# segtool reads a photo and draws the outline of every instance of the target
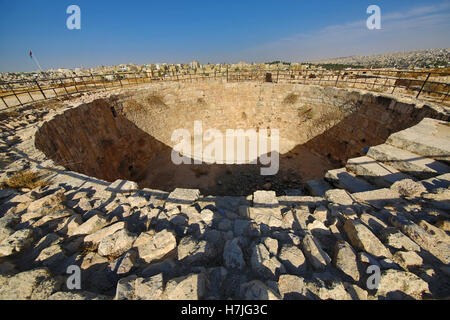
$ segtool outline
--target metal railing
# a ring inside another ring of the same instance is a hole
[[[356,69],[335,71],[329,70],[296,70],[291,68],[272,70],[258,70],[246,71],[223,69],[207,72],[167,72],[162,75],[156,75],[152,72],[138,72],[80,75],[50,79],[25,80],[6,82],[0,82],[0,110],[7,110],[35,102],[41,102],[49,99],[62,98],[81,93],[98,90],[107,90],[133,86],[146,83],[169,81],[193,82],[209,79],[215,79],[230,82],[252,81],[282,83],[291,83],[361,89],[370,91],[401,94],[439,103],[445,105],[450,105],[449,97],[450,85],[450,72],[427,72],[369,69]]]

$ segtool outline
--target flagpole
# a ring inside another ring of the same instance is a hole
[[[38,67],[41,72],[42,73],[43,73],[42,69],[36,57],[35,58],[35,54],[34,56],[31,49],[30,51],[30,55]]]

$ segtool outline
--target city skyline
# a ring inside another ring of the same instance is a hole
[[[81,8],[81,30],[70,30],[66,28],[67,7],[73,3],[62,1],[55,5],[49,1],[31,2],[25,6],[0,0],[0,25],[2,29],[0,53],[0,72],[15,72],[34,71],[37,67],[27,54],[32,49],[44,70],[59,68],[93,67],[103,65],[162,63],[188,63],[196,59],[203,64],[209,63],[264,62],[277,60],[300,62],[331,58],[450,47],[450,36],[447,31],[450,27],[450,1],[401,1],[393,3],[378,0],[382,15],[382,29],[369,31],[366,26],[367,7],[374,3],[355,1],[339,4],[334,1],[324,1],[314,4],[296,1],[286,1],[282,4],[272,1],[261,3],[250,1],[243,3],[232,2],[225,4],[197,1],[195,5],[176,1],[166,4],[136,1],[125,7],[116,1],[106,3],[78,1],[77,5]],[[6,32],[13,28],[15,32]]]

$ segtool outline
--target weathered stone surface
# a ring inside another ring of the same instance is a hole
[[[214,216],[214,212],[209,209],[203,209],[201,212],[201,217],[202,221],[206,223],[210,227],[213,221]]]
[[[398,193],[390,189],[385,188],[383,189],[379,189],[372,191],[363,192],[357,193],[352,194],[357,200],[361,202],[366,203],[379,209],[382,209],[384,206],[389,205],[396,204],[400,205],[404,203]]]
[[[408,237],[406,236],[400,231],[394,228],[387,228],[381,232],[380,239],[387,245],[394,248],[399,249],[404,249],[410,251],[420,251],[420,246],[413,241]]]
[[[366,181],[355,176],[352,172],[348,172],[345,168],[340,168],[336,169],[327,171],[325,175],[325,179],[335,186],[339,188],[344,189],[351,193],[359,192],[363,192],[372,190],[375,188],[371,184]]]
[[[249,282],[245,283],[240,286],[240,296],[245,300],[280,300],[281,298],[278,293],[276,293],[264,283],[258,280],[254,280]]]
[[[355,281],[359,281],[360,277],[357,262],[357,258],[356,254],[351,246],[347,242],[343,241],[336,242],[333,260],[333,264],[344,273],[350,277]]]
[[[302,248],[305,255],[307,259],[312,265],[315,269],[320,270],[324,269],[330,264],[331,260],[327,253],[323,251],[319,243],[312,235],[308,234],[303,238],[302,243]]]
[[[197,240],[193,237],[187,236],[182,239],[179,244],[177,248],[178,255],[178,259],[184,263],[191,264],[205,263],[212,259],[216,256],[217,252],[216,246],[212,243],[208,241],[204,240]]]
[[[199,274],[190,274],[190,275],[172,279],[167,284],[164,293],[169,300],[198,300],[204,297],[205,293],[206,283],[206,279],[205,274],[201,273]]]
[[[111,225],[101,229],[89,235],[84,238],[84,242],[87,243],[97,244],[101,242],[104,238],[110,235],[111,235],[117,231],[125,228],[127,223],[123,222],[118,222]]]
[[[364,224],[359,221],[348,219],[344,225],[344,230],[351,243],[353,247],[367,252],[377,257],[387,257],[389,258],[393,256],[389,251],[381,242]]]
[[[349,282],[344,282],[343,284],[345,289],[350,296],[351,296],[352,300],[368,300],[368,292],[364,290],[360,287],[358,285],[347,283]]]
[[[106,218],[98,214],[96,214],[73,231],[73,235],[90,234],[95,232],[99,230],[108,224],[108,222]]]
[[[304,256],[302,251],[296,246],[292,245],[283,245],[280,251],[279,259],[286,268],[289,273],[300,275],[305,271],[307,266],[306,264],[306,260]]]
[[[350,205],[354,204],[352,199],[346,191],[341,189],[331,189],[326,192],[324,198],[328,201],[332,203],[335,203],[339,205]]]
[[[308,290],[306,286],[305,279],[297,276],[288,274],[284,274],[279,277],[278,283],[279,291],[283,300],[297,300],[312,299]]]
[[[140,278],[135,275],[130,276],[119,280],[116,289],[116,294],[114,300],[160,300],[162,297],[164,287],[163,286],[163,278],[162,274],[159,274],[149,278]]]
[[[138,246],[138,250],[140,258],[144,260],[145,262],[150,263],[153,261],[162,259],[168,256],[173,253],[177,245],[175,235],[167,230],[163,230],[152,237],[149,241]]]
[[[382,164],[367,156],[355,158],[347,160],[346,168],[359,176],[364,177],[364,179],[377,186],[381,188],[389,187],[397,181],[410,178],[409,176],[399,171],[393,167],[386,164]]]
[[[109,185],[105,190],[113,193],[126,194],[130,194],[136,192],[139,188],[136,182],[118,179]]]
[[[280,210],[277,208],[271,208],[259,207],[255,208],[250,206],[249,211],[249,216],[254,222],[258,224],[262,224],[270,228],[278,228],[282,226],[282,219]]]
[[[251,264],[253,270],[259,275],[265,278],[270,279],[276,280],[280,273],[284,273],[285,269],[283,265],[274,257],[270,257],[270,254],[264,244],[260,243],[252,247]]]
[[[163,274],[159,274],[154,276],[147,279],[137,279],[135,287],[135,295],[136,299],[141,300],[161,300],[164,288],[163,279]]]
[[[0,300],[45,300],[61,287],[61,283],[54,279],[46,268],[41,269],[36,269],[19,273],[13,276],[4,276],[0,275]]]
[[[342,282],[338,281],[329,281],[325,282],[316,278],[315,280],[305,282],[307,288],[310,292],[312,296],[316,297],[321,300],[350,300],[352,299],[350,295],[346,290]]]
[[[146,198],[137,194],[134,194],[134,195],[127,197],[126,201],[130,204],[131,207],[143,207],[147,205],[149,203]]]
[[[121,255],[130,249],[131,249],[136,238],[136,236],[125,229],[121,229],[103,238],[99,243],[98,249],[98,253],[103,256],[108,256],[117,257]]]
[[[376,217],[370,214],[364,213],[360,215],[360,220],[371,229],[374,233],[378,235],[379,234],[388,227],[385,223]]]
[[[32,243],[34,234],[33,230],[29,229],[23,229],[13,233],[8,237],[0,243],[0,257],[10,256],[10,255],[21,252],[29,247]]]
[[[401,216],[391,216],[390,221],[393,226],[399,229],[412,240],[423,248],[428,251],[440,260],[445,264],[450,263],[450,244],[445,242],[438,241],[430,235],[422,228],[416,224],[409,220]]]
[[[278,205],[278,201],[276,197],[276,193],[273,191],[255,191],[253,194],[253,206],[256,207],[277,207]]]
[[[367,154],[370,157],[381,162],[385,162],[399,170],[414,176],[421,180],[429,178],[438,175],[447,173],[450,171],[448,166],[433,159],[420,156],[411,152],[394,147],[387,144],[383,144],[370,148]]]
[[[197,189],[187,189],[177,188],[172,192],[170,193],[166,201],[165,209],[169,210],[178,206],[190,206],[193,202],[197,200],[200,195],[200,191]]]
[[[420,299],[423,293],[429,292],[429,288],[427,283],[414,274],[409,272],[394,270],[390,269],[382,272],[378,289],[376,293],[377,296],[380,296],[393,299],[398,299],[409,298]]]
[[[395,133],[390,136],[387,141],[389,144],[414,153],[436,159],[450,161],[449,155],[450,153],[450,143],[448,140],[448,129],[445,121],[441,121],[429,118],[424,118],[420,123],[412,127]]]
[[[319,221],[320,221],[323,223],[327,222],[328,210],[325,206],[318,206],[320,207],[316,208],[313,214],[313,217]]]
[[[65,200],[65,197],[64,190],[60,190],[56,192],[40,199],[34,201],[29,204],[28,208],[28,212],[36,211],[37,210],[43,207],[55,205],[60,204]]]
[[[411,179],[403,179],[405,180],[398,181],[393,184],[390,188],[396,192],[403,196],[409,197],[418,196],[423,193],[427,191],[425,187],[420,183],[416,182]]]
[[[434,226],[427,222],[423,220],[419,221],[418,225],[421,227],[429,234],[439,241],[450,243],[450,237],[445,231],[440,229],[440,228]]]
[[[325,180],[321,179],[317,180],[310,180],[305,183],[305,188],[309,191],[310,195],[323,197],[326,191],[327,191],[332,188],[331,187]]]
[[[393,260],[406,270],[407,270],[412,267],[416,267],[421,265],[423,264],[423,260],[416,252],[412,251],[406,251],[408,252],[401,251],[397,251],[393,256]]]
[[[60,266],[67,257],[65,255],[61,247],[62,246],[58,244],[54,244],[50,246],[45,248],[44,248],[36,259],[37,262],[42,262],[42,265],[48,267],[53,271],[56,268]]]
[[[261,239],[261,242],[264,243],[264,244],[271,255],[277,255],[279,245],[277,239],[276,239],[269,237],[265,237]]]
[[[227,241],[224,248],[223,257],[225,267],[232,269],[236,269],[241,270],[245,267],[245,262],[242,250],[239,245],[239,240],[240,239],[236,238],[235,239]]]
[[[118,275],[126,274],[128,273],[136,266],[137,254],[135,251],[131,250],[124,254],[119,258],[109,264],[109,267],[111,271]]]
[[[445,231],[450,232],[450,221],[448,220],[441,220],[436,223],[436,227],[437,227]]]
[[[114,300],[131,300],[135,298],[134,292],[135,290],[136,280],[139,278],[135,275],[131,275],[131,276],[124,278],[120,279],[117,284],[115,297]]]

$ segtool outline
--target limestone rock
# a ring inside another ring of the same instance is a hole
[[[279,294],[275,292],[265,284],[259,280],[254,280],[249,282],[245,283],[240,286],[240,296],[245,300],[282,300]]]
[[[413,241],[408,237],[398,230],[394,228],[387,228],[381,232],[381,240],[387,245],[394,248],[399,249],[404,249],[410,251],[420,251],[420,246]]]
[[[321,246],[318,242],[312,235],[308,234],[303,239],[302,244],[302,248],[305,255],[308,260],[313,266],[315,269],[320,270],[324,269],[330,264],[331,260],[327,253],[322,250]]]
[[[12,234],[0,243],[0,257],[10,256],[10,255],[21,252],[28,248],[31,244],[33,240],[34,232],[30,229],[23,229],[18,231],[17,231]]]
[[[408,197],[419,196],[423,193],[428,191],[426,189],[421,183],[413,181],[412,179],[406,179],[395,182],[390,188],[401,195]]]
[[[351,246],[347,242],[343,241],[337,241],[335,247],[334,256],[333,260],[333,264],[344,273],[350,277],[355,281],[359,281],[360,277],[359,270],[358,272],[357,258],[356,254]]]
[[[278,200],[277,200],[275,191],[255,191],[253,194],[253,203],[254,207],[277,207],[278,205]]]
[[[185,276],[172,279],[167,283],[166,287],[164,292],[169,300],[198,300],[204,297],[205,293],[206,283],[206,279],[205,274],[202,273],[198,274],[192,274]]]
[[[60,288],[61,283],[54,279],[46,268],[41,268],[28,271],[22,272],[13,276],[4,276],[0,275],[0,300],[44,300],[51,296],[56,291]]]
[[[313,214],[313,217],[319,221],[320,221],[323,223],[327,222],[328,210],[325,206],[322,205],[315,209],[315,210]]]
[[[136,238],[136,236],[125,229],[120,229],[114,233],[109,235],[102,239],[99,243],[98,249],[98,253],[102,256],[106,256],[117,257],[121,255],[127,251],[131,248]]]
[[[400,299],[409,298],[420,299],[423,293],[429,292],[429,288],[427,283],[414,274],[409,272],[394,270],[390,269],[382,272],[381,275],[379,286],[377,290],[376,295],[388,298],[395,299]]]
[[[249,211],[250,218],[257,224],[262,224],[270,228],[278,228],[282,226],[282,217],[279,208],[269,208],[259,207],[255,208],[250,206]]]
[[[177,249],[178,253],[178,259],[184,263],[190,264],[194,264],[207,262],[215,257],[217,253],[216,246],[212,243],[208,241],[204,240],[199,241],[190,236],[183,238],[180,242]]]
[[[28,207],[28,212],[36,211],[37,210],[43,207],[55,205],[60,204],[65,200],[65,197],[64,190],[59,190],[59,191],[32,202],[31,203]]]
[[[348,219],[344,225],[344,230],[352,245],[356,248],[367,252],[377,257],[393,257],[389,251],[381,242],[364,224],[359,221]]]
[[[338,281],[329,281],[325,282],[319,279],[314,280],[305,282],[307,288],[311,293],[313,295],[317,297],[321,300],[350,300],[352,299],[350,295],[346,290],[342,282]]]
[[[110,235],[111,235],[117,231],[125,228],[127,223],[123,222],[118,222],[111,225],[101,229],[89,235],[84,238],[84,242],[87,243],[97,244],[101,242],[104,238]]]
[[[36,259],[36,261],[41,262],[43,266],[49,267],[52,271],[60,266],[67,257],[65,255],[60,245],[58,244],[54,244],[52,245],[47,247],[42,250],[39,255]]]
[[[200,191],[197,189],[187,189],[177,188],[172,192],[170,193],[166,201],[165,209],[169,210],[178,206],[190,206],[193,202],[197,200],[200,195]]]
[[[279,276],[278,285],[281,296],[284,300],[298,300],[311,299],[311,297],[306,286],[305,279],[301,277],[293,275],[287,274]]]
[[[224,263],[225,267],[232,269],[236,269],[241,270],[245,267],[245,263],[242,250],[239,245],[239,240],[240,239],[236,238],[232,240],[228,240],[225,245],[223,255]]]
[[[177,247],[176,239],[173,233],[166,230],[163,230],[152,237],[149,241],[138,246],[138,250],[140,258],[144,260],[145,262],[150,263],[154,261],[162,259],[168,256],[175,251],[176,245]]]
[[[416,267],[421,265],[423,264],[423,260],[416,252],[412,251],[405,252],[403,251],[399,251],[394,254],[393,259],[393,260],[406,270],[407,270],[412,267]]]
[[[288,272],[298,275],[301,275],[306,269],[306,261],[302,251],[297,247],[293,245],[283,245],[280,251],[279,259],[283,264],[286,268]]]
[[[164,287],[163,286],[163,278],[162,274],[159,274],[149,278],[139,278],[135,275],[120,279],[117,284],[116,290],[116,294],[114,300],[160,300],[162,297]]]
[[[113,193],[124,194],[130,194],[135,192],[139,189],[137,183],[135,182],[118,179],[109,185],[105,190]]]
[[[135,289],[135,298],[139,300],[161,300],[164,288],[163,279],[163,274],[159,274],[152,277],[146,279],[140,278],[136,279]]]
[[[109,264],[109,269],[113,272],[118,275],[126,274],[130,272],[136,265],[137,254],[135,251],[131,250],[124,254],[119,258]]]
[[[107,219],[102,216],[98,214],[96,214],[78,227],[74,230],[73,235],[91,234],[99,230],[108,224],[108,223]]]
[[[265,278],[270,279],[276,280],[280,273],[284,273],[285,269],[283,265],[274,257],[270,257],[270,254],[264,244],[260,243],[252,247],[251,265],[253,270],[259,275]]]
[[[327,201],[340,205],[350,205],[354,204],[352,199],[347,192],[347,191],[340,189],[331,189],[326,192],[324,196]]]
[[[261,241],[266,247],[271,255],[277,255],[278,251],[278,243],[277,239],[271,238],[269,237],[265,237],[261,239]]]

